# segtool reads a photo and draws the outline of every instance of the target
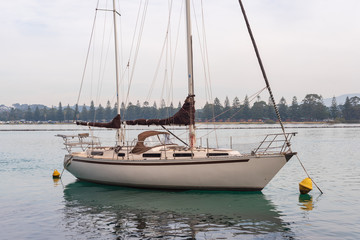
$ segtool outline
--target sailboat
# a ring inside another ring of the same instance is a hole
[[[64,168],[77,178],[81,180],[97,183],[142,188],[169,189],[233,190],[242,191],[259,191],[263,189],[295,153],[290,149],[290,140],[294,134],[285,132],[280,117],[278,118],[284,133],[267,135],[258,148],[254,149],[248,154],[242,154],[237,150],[205,147],[196,145],[195,118],[195,97],[193,73],[192,44],[190,9],[190,0],[185,0],[186,9],[188,94],[180,110],[171,117],[163,119],[142,119],[123,121],[120,116],[119,91],[118,86],[119,79],[117,59],[116,19],[115,0],[113,0],[113,10],[117,91],[117,115],[110,123],[86,122],[77,122],[77,124],[92,127],[98,127],[116,129],[117,141],[113,146],[101,146],[97,139],[86,133],[71,136],[65,135],[59,135],[65,140],[64,144],[69,153],[64,156]],[[138,135],[136,143],[128,145],[124,140],[123,133],[125,125],[134,125],[161,126],[165,131],[144,131]],[[166,128],[169,125],[186,126],[189,132],[188,143],[182,140]],[[171,136],[179,139],[184,145],[175,144],[171,141]],[[272,99],[272,93],[264,71],[263,74]],[[81,147],[81,151],[72,151],[73,147]],[[280,145],[279,142],[280,137],[284,137]],[[258,54],[254,40],[253,42],[257,55]],[[278,113],[275,103],[273,99],[275,110]],[[259,62],[263,71],[260,57]],[[278,144],[278,148],[273,147]],[[245,12],[243,11],[246,22]]]

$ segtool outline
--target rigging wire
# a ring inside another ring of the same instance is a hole
[[[153,80],[150,87],[148,94],[146,98],[146,101],[149,101],[151,97],[153,89],[154,89],[155,84],[160,67],[161,61],[162,63],[162,58],[165,50],[166,44],[167,35],[164,40],[162,48],[158,62],[153,79]]]
[[[179,14],[179,18],[177,30],[176,40],[175,44],[174,51],[173,59],[171,69],[171,78],[173,81],[173,77],[175,65],[176,59],[178,42],[180,33],[180,30],[181,22],[183,14]],[[184,1],[181,1],[180,13],[182,13],[183,9]]]
[[[202,36],[203,40],[201,42],[200,36],[201,36],[198,24],[197,15],[195,9],[194,3],[192,0],[193,8],[192,8],[194,15],[194,20],[196,28],[198,34],[197,34],[199,45],[201,58],[202,60],[202,65],[204,74],[205,86],[209,85],[207,84],[209,80],[207,79],[210,77],[208,63],[208,59],[205,55],[205,49],[207,49],[207,46],[205,41],[204,40],[206,34],[204,28],[204,18],[202,15]],[[209,88],[205,88],[205,95],[209,94],[210,98],[211,100],[212,98],[211,92],[207,89]],[[203,8],[203,6],[200,7]]]
[[[130,81],[130,77],[129,73],[130,69],[130,64],[132,57],[133,49],[135,41],[135,39],[138,27],[140,16],[142,4],[142,2],[144,1],[140,0],[139,3],[135,25],[130,48],[128,60],[126,66],[124,66],[123,72],[121,75],[120,81],[122,84],[122,104],[123,102],[126,109],[126,99],[124,98],[125,96],[125,90],[124,81],[126,75],[128,78],[128,84]],[[124,119],[125,115],[125,111],[122,116]],[[126,73],[127,71],[127,75]],[[134,66],[135,68],[135,65]]]
[[[169,34],[168,35],[169,31],[169,28],[167,31],[166,37],[166,41],[165,56],[165,60],[164,67],[165,65],[164,74],[162,88],[160,96],[160,99],[163,99],[164,95],[164,93],[167,89],[167,66],[168,58],[169,42],[169,36],[168,38]],[[165,104],[164,108],[166,106],[166,102]]]
[[[146,98],[146,101],[149,101],[153,92],[155,84],[157,80],[160,69],[161,64],[163,63],[164,68],[162,88],[161,87],[160,101],[165,100],[161,107],[165,107],[165,115],[169,117],[170,115],[174,114],[172,111],[174,99],[173,86],[174,72],[179,35],[180,26],[181,22],[182,15],[183,1],[181,3],[181,7],[179,16],[179,20],[174,48],[172,42],[172,26],[173,4],[172,0],[168,2],[168,14],[166,31],[162,46],[161,53],[158,60],[153,79]]]
[[[99,101],[101,93],[102,88],[102,84],[103,80],[101,77],[103,58],[104,47],[105,33],[105,28],[107,21],[107,14],[105,14],[103,28],[102,38],[100,56],[99,66],[98,79],[97,93],[96,96],[95,105],[98,105],[100,101]],[[95,111],[94,118],[95,121],[96,117],[97,111]],[[105,9],[107,9],[107,0],[106,2]],[[104,67],[105,69],[105,66]]]
[[[168,41],[169,51],[169,60],[170,76],[170,80],[169,85],[168,94],[167,98],[169,106],[170,106],[170,108],[173,103],[173,80],[172,75],[173,77],[172,70],[173,72],[172,65],[172,43],[171,38],[172,40],[171,28],[171,24],[170,26],[171,20],[172,8],[173,0],[171,0],[169,4],[169,0],[168,2],[169,6],[169,24],[168,22],[169,27],[168,32],[169,30],[169,37]],[[168,116],[173,113],[168,112]],[[166,60],[166,66],[168,65]]]
[[[124,65],[124,59],[123,42],[122,25],[122,17],[120,14],[119,19],[119,25],[120,49],[120,56],[119,63],[120,73],[119,71],[120,77],[120,82],[121,92],[121,96],[124,96],[124,87],[122,81],[121,83],[122,77],[122,71],[120,71],[124,69],[123,63]],[[117,5],[119,9],[119,12],[122,12],[120,11],[121,9],[120,0],[118,0],[118,4]]]
[[[210,71],[210,66],[209,55],[208,53],[206,33],[205,22],[204,12],[203,1],[201,0],[201,13],[202,19],[203,37],[203,43],[205,47],[204,48],[205,52],[204,52],[206,60],[207,65],[208,77],[208,84],[206,84],[209,92],[210,99],[213,99],[212,92],[211,76]]]
[[[97,12],[95,9],[95,13],[92,28],[90,36],[90,40],[89,41],[87,53],[83,70],[80,87],[79,90],[77,101],[77,106],[79,103],[79,102],[82,90],[83,84],[85,78],[85,74],[87,67],[87,65],[91,48],[91,45],[94,33],[95,28],[95,24],[97,16]],[[77,119],[77,114],[75,111],[74,120]],[[99,4],[99,0],[98,0],[96,8],[98,8]]]
[[[249,97],[249,103],[253,102],[257,97],[258,96],[266,89],[268,88],[266,87],[263,88]],[[233,109],[236,106],[231,106],[230,108],[225,111],[224,111],[213,118],[209,120],[215,122],[215,119],[220,116]],[[213,132],[217,133],[216,132],[216,130],[220,128],[220,126],[217,126],[217,128],[214,124],[214,129],[206,134],[205,134],[199,138],[201,138],[208,135]],[[232,118],[234,116],[244,108],[244,105],[242,105],[237,112],[236,112],[229,118]],[[245,99],[244,101],[240,102],[240,104],[243,103],[245,103]],[[203,124],[199,124],[198,126],[205,125]]]
[[[111,28],[109,35],[108,41],[107,48],[105,56],[104,65],[102,71],[102,75],[101,73],[100,73],[99,72],[99,77],[101,81],[101,84],[100,84],[102,87],[105,77],[106,69],[108,57],[110,50],[110,45],[111,37],[113,34],[113,29]],[[97,101],[99,101],[100,96],[98,96]],[[101,92],[101,87],[100,89],[100,94]],[[116,94],[115,92],[115,96],[116,98]],[[100,75],[100,74],[101,74],[101,78]]]
[[[172,57],[171,36],[171,21],[173,0],[169,4],[169,10],[168,19],[165,36],[164,39],[161,51],[155,71],[154,76],[147,95],[146,100],[147,101],[149,101],[151,97],[157,78],[164,55],[164,51],[165,53],[165,71],[167,71],[168,59],[169,56],[170,60],[170,88],[172,91],[172,86],[173,86],[172,82],[173,76],[176,51],[176,47],[175,48],[175,52],[174,57]],[[168,94],[167,99],[170,103],[170,99],[173,95],[171,91],[168,91]],[[161,93],[161,98],[159,99],[162,99],[164,94],[164,82],[163,85]],[[177,34],[176,46],[177,46],[178,35]],[[167,77],[167,74],[164,75]],[[164,81],[165,83],[165,78]]]
[[[196,11],[195,12],[195,7],[194,2],[192,2],[193,6],[194,17],[196,29],[198,34],[198,39],[199,43],[200,53],[202,61],[204,75],[205,87],[205,99],[212,100],[213,98],[211,84],[209,60],[208,55],[208,51],[206,37],[205,23],[204,10],[203,2],[201,0],[201,19],[202,25],[201,23],[202,29],[201,34],[199,29]],[[213,126],[215,134],[216,144],[218,148],[218,137],[216,132],[215,121],[215,107],[213,103],[212,107],[213,121],[214,125]],[[201,41],[200,37],[202,34],[202,39]]]
[[[125,105],[126,107],[128,102],[132,82],[137,58],[139,52],[141,40],[145,23],[146,16],[148,4],[148,2],[150,1],[146,0],[143,9],[143,13],[140,26],[139,32],[138,39],[135,51],[133,69],[132,67],[131,72],[130,79],[126,96]]]

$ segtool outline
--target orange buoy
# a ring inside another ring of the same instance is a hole
[[[60,178],[60,173],[55,169],[52,176],[54,177],[52,178]]]
[[[312,189],[312,180],[309,178],[305,178],[304,180],[299,183],[299,189],[301,194],[305,194],[309,193]]]

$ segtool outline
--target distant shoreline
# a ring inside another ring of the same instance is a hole
[[[196,122],[195,125],[278,125],[279,123],[274,121],[270,123],[266,122],[262,122],[250,121],[248,122]],[[332,125],[343,124],[360,124],[360,122],[351,122],[353,123],[347,122],[333,122],[329,121],[319,122],[314,121],[314,122],[310,121],[298,122],[293,121],[289,122],[283,121],[282,123],[286,125],[287,124],[314,124],[321,125],[328,124]],[[0,121],[0,126],[3,125],[40,125],[38,126],[45,125],[75,125],[75,123],[69,122],[65,122],[41,123],[29,123],[25,122],[13,123],[1,123]]]
[[[278,129],[282,128],[276,123],[270,124],[259,122],[219,122],[211,123],[200,122],[196,123],[198,131],[199,130],[213,129],[212,125],[223,125],[225,126],[217,129],[252,129],[256,130],[263,129]],[[284,124],[287,129],[322,129],[327,128],[331,129],[348,128],[360,128],[360,123],[339,123],[317,122],[285,122]],[[58,123],[48,124],[22,123],[20,124],[0,124],[0,126],[22,126],[26,125],[31,126],[44,126],[44,128],[32,129],[19,129],[15,128],[3,129],[0,128],[0,132],[11,132],[42,131],[50,131],[54,132],[59,131],[79,131],[79,129],[66,128],[46,128],[45,126],[57,126],[76,125],[72,123]],[[140,130],[147,130],[148,128],[139,126],[139,128],[127,128],[131,131]],[[100,128],[96,128],[96,131],[110,131],[113,129]],[[183,128],[177,127],[170,129],[174,130],[183,130]],[[290,124],[294,126],[286,126]],[[248,126],[245,125],[252,125]]]

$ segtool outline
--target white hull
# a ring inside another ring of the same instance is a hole
[[[286,155],[282,154],[268,154],[270,155],[223,157],[204,158],[200,159],[176,160],[172,159],[168,160],[163,159],[153,160],[117,160],[82,157],[74,155],[66,155],[64,164],[69,172],[79,179],[92,182],[132,187],[168,189],[197,189],[220,190],[262,190],[276,174],[286,163],[293,154]],[[70,164],[66,164],[71,156],[72,158]]]

